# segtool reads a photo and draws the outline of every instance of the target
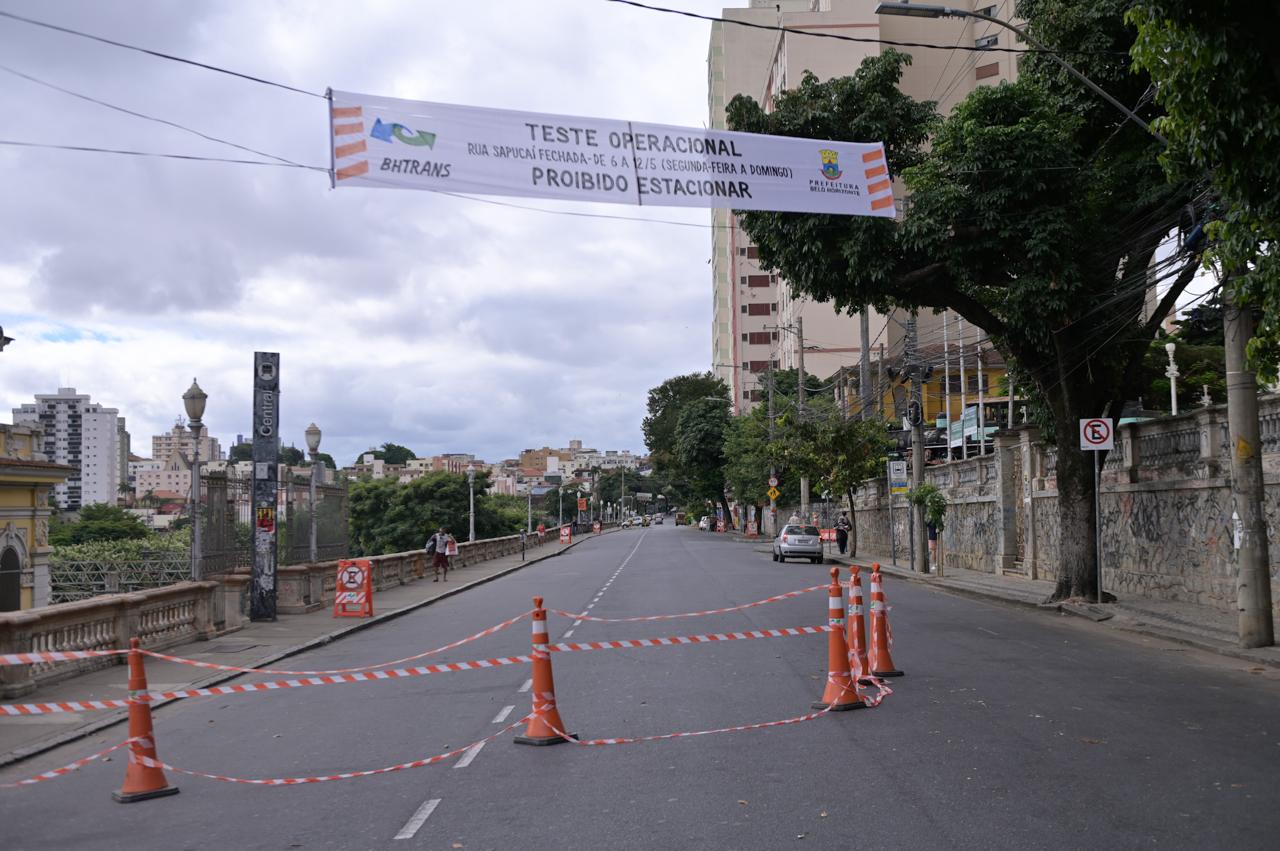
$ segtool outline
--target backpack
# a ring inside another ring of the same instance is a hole
[[[425,549],[426,554],[430,555],[435,553],[437,548],[437,540],[436,535],[433,534],[428,540]]]

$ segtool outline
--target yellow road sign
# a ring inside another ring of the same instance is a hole
[[[782,493],[775,487],[770,487],[767,493],[770,499],[776,501],[778,497]]]

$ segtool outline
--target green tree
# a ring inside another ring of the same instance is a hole
[[[692,402],[708,397],[721,398],[728,402],[731,393],[724,381],[709,371],[673,377],[649,391],[647,405],[648,414],[642,421],[642,430],[655,472],[671,472],[676,462],[676,433],[678,421],[684,408]]]
[[[252,461],[252,450],[253,448],[251,443],[246,442],[236,444],[231,447],[229,451],[229,460],[233,462]]]
[[[150,533],[139,518],[120,507],[103,503],[87,505],[80,509],[78,521],[66,522],[60,518],[50,528],[50,543],[54,546],[76,545],[99,542],[146,539]]]
[[[335,470],[337,469],[336,461],[329,453],[317,452],[316,455],[317,460],[319,461],[330,469]]]
[[[674,456],[693,497],[719,503],[724,510],[724,517],[729,518],[729,508],[725,493],[725,465],[724,446],[731,419],[728,399],[698,398],[684,405],[677,421],[675,435]]]
[[[299,466],[305,463],[305,456],[302,451],[293,446],[282,447],[280,454],[280,463],[290,466]]]
[[[1166,113],[1154,123],[1170,144],[1162,159],[1170,178],[1180,181],[1210,175],[1217,198],[1210,213],[1208,258],[1233,280],[1241,303],[1259,307],[1261,323],[1249,349],[1253,362],[1265,377],[1274,378],[1280,357],[1280,264],[1274,248],[1280,243],[1280,63],[1276,60],[1280,26],[1275,3],[1268,0],[1220,0],[1209,7],[1194,0],[1136,0],[1126,18],[1138,31],[1132,49],[1135,65],[1150,74],[1156,86],[1155,97]]]
[[[1119,412],[1124,400],[1140,393],[1142,362],[1155,328],[1196,273],[1198,257],[1181,255],[1158,267],[1165,292],[1150,323],[1140,319],[1157,248],[1192,193],[1188,185],[1167,182],[1157,160],[1160,145],[1040,54],[1023,55],[1019,82],[975,89],[944,122],[936,119],[933,103],[917,103],[897,89],[907,56],[889,49],[864,61],[854,76],[822,82],[807,74],[797,89],[778,95],[769,114],[749,98],[737,96],[728,107],[732,129],[812,138],[884,141],[890,173],[903,179],[912,201],[900,220],[749,211],[741,217],[766,266],[780,270],[800,293],[853,312],[868,304],[887,312],[895,308],[952,309],[980,328],[1028,380],[1046,408],[1058,448],[1058,574],[1055,598],[1094,594],[1093,466],[1076,445],[1077,419]],[[1138,103],[1152,82],[1107,54],[1128,51],[1133,35],[1121,22],[1126,0],[1022,0],[1018,7],[1034,34],[1049,44],[1071,44],[1091,52],[1079,56],[1083,71],[1125,103]]]
[[[405,484],[389,479],[363,481],[352,484],[349,505],[352,548],[359,555],[372,555],[421,549],[432,532],[444,525],[460,542],[467,539],[469,512],[469,491],[466,476],[437,470]],[[476,538],[487,538],[513,534],[523,527],[523,513],[516,519],[495,499],[484,492],[489,487],[488,474],[483,472],[476,475]]]
[[[375,459],[379,459],[390,465],[403,465],[417,456],[412,449],[393,443],[388,442],[377,448],[371,448],[357,457],[354,463],[359,464],[365,454],[371,454]]]

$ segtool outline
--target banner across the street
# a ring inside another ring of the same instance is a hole
[[[402,100],[332,90],[331,95],[331,135],[334,185],[410,189],[640,205],[764,210],[894,217],[895,207],[882,143],[837,142]]]

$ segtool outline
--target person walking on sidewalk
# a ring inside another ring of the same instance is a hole
[[[840,555],[845,555],[848,546],[849,534],[852,527],[848,517],[847,512],[842,511],[840,517],[835,524],[837,545]]]
[[[453,539],[445,527],[441,526],[438,530],[429,540],[427,546],[427,552],[433,554],[433,563],[434,575],[433,582],[441,580],[441,575],[443,571],[443,581],[447,581],[447,575],[449,567],[449,552]]]

